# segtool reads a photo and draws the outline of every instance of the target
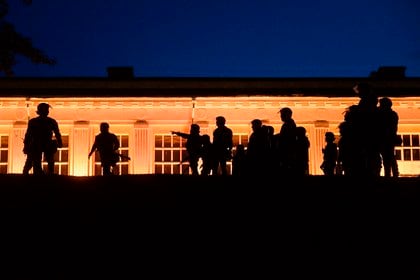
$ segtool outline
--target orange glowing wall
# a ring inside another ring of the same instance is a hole
[[[28,119],[36,116],[36,105],[40,102],[46,102],[51,105],[50,116],[58,121],[62,134],[69,135],[69,174],[77,176],[88,176],[93,174],[93,161],[87,157],[95,135],[99,132],[99,123],[105,121],[110,123],[110,132],[127,134],[129,138],[129,149],[131,160],[129,164],[129,174],[143,174],[154,173],[154,134],[159,133],[167,133],[173,130],[188,132],[191,122],[200,123],[202,133],[211,134],[215,126],[215,118],[219,115],[225,116],[228,125],[234,133],[251,134],[250,120],[259,118],[266,124],[271,124],[278,133],[281,123],[278,112],[281,107],[290,107],[293,111],[293,117],[298,125],[305,127],[311,144],[310,151],[310,174],[322,174],[319,167],[322,161],[322,148],[324,144],[324,132],[331,131],[338,135],[338,125],[343,119],[343,112],[349,106],[358,102],[357,98],[297,97],[242,96],[236,97],[156,98],[138,97],[90,98],[34,98],[30,99],[20,98],[0,98],[0,135],[9,135],[8,162],[8,173],[21,173],[25,157],[22,151],[23,145],[22,141]],[[394,109],[400,116],[399,132],[420,134],[420,97],[415,97],[393,98]],[[420,175],[420,161],[399,162],[401,175]]]

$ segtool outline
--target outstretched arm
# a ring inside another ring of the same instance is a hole
[[[174,135],[176,135],[186,139],[189,137],[189,134],[184,133],[180,132],[172,131],[170,132]]]

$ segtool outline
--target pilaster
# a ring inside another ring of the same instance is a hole
[[[144,120],[139,120],[134,123],[134,134],[133,141],[130,141],[129,145],[130,155],[133,166],[134,174],[148,174],[153,173],[153,158],[154,146],[153,141],[148,122]]]
[[[21,121],[15,121],[13,125],[11,132],[9,144],[9,168],[8,173],[22,173],[24,164],[27,156],[23,153],[23,149],[24,145],[23,142],[27,127],[27,122]]]
[[[88,156],[90,149],[90,140],[89,121],[75,121],[74,123],[72,140],[70,144],[72,153],[71,152],[70,167],[70,174],[76,176],[87,176],[93,173],[88,171],[90,171],[90,166]]]

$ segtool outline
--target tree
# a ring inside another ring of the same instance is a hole
[[[0,0],[0,72],[3,72],[8,77],[13,77],[14,73],[13,69],[16,64],[16,56],[21,55],[29,59],[32,63],[37,64],[56,65],[56,60],[47,55],[41,50],[33,46],[31,39],[22,35],[16,31],[14,25],[6,21],[5,18],[9,10],[8,0]],[[21,0],[22,4],[29,5],[33,2],[30,0]]]

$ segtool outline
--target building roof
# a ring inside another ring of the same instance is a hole
[[[380,96],[398,97],[411,96],[420,96],[420,78],[379,78],[375,77],[353,78],[133,78],[112,78],[107,77],[101,78],[76,78],[0,78],[0,97],[7,97],[100,97],[207,97],[224,96],[228,97],[237,96],[313,96],[336,97],[350,97],[354,96],[352,89],[357,82],[366,82],[372,85],[373,90]]]

